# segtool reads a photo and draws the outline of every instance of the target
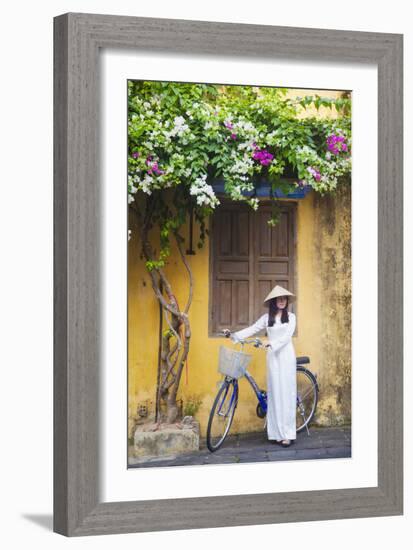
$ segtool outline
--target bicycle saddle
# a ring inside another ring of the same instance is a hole
[[[300,365],[302,364],[306,364],[310,363],[310,360],[308,356],[302,356],[300,357],[296,357],[296,363]]]

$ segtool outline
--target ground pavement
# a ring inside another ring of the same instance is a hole
[[[207,448],[205,442],[201,440],[201,447],[199,451],[171,458],[153,458],[142,463],[130,458],[129,467],[148,467],[219,464],[265,462],[292,460],[306,460],[332,458],[346,458],[351,457],[351,432],[350,427],[344,427],[324,428],[312,427],[308,436],[306,432],[298,433],[296,441],[289,448],[284,448],[267,440],[265,432],[232,436],[228,437],[221,448],[212,454]]]

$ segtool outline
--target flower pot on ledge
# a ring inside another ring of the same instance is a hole
[[[302,199],[306,197],[308,193],[313,189],[308,185],[301,187],[297,187],[291,192],[287,194],[283,193],[280,189],[274,189],[274,195],[277,198],[287,198]],[[271,193],[271,185],[266,179],[259,179],[257,183],[256,191],[255,192],[257,197],[266,198],[270,197]],[[218,196],[226,194],[223,180],[212,180],[211,185]],[[250,196],[254,194],[254,191],[246,191],[242,193],[245,196]],[[288,183],[293,183],[288,179],[282,180]]]

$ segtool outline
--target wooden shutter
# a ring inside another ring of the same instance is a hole
[[[294,293],[295,281],[295,209],[292,204],[281,209],[280,221],[276,226],[272,227],[267,223],[271,216],[271,206],[261,206],[254,216],[254,272],[253,276],[254,290],[254,317],[258,318],[263,312],[267,311],[267,307],[263,306],[263,301],[274,286],[279,285]]]
[[[252,242],[251,209],[245,205],[225,204],[216,211],[213,217],[212,228],[212,273],[213,277],[212,286],[212,300],[211,309],[212,329],[215,334],[224,328],[245,327],[249,325],[252,302],[252,282],[253,256],[251,249]]]
[[[210,231],[211,243],[210,329],[212,334],[216,334],[224,328],[238,330],[251,324],[267,309],[262,306],[263,299],[277,283],[294,292],[294,257],[295,205],[286,205],[282,207],[281,222],[273,228],[266,224],[270,216],[270,205],[263,205],[256,211],[243,203],[224,203],[213,214]]]

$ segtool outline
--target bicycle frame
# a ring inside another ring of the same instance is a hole
[[[244,375],[254,392],[262,409],[265,414],[267,413],[267,405],[266,392],[265,390],[261,390],[255,380],[247,370]],[[252,343],[251,341],[246,340],[241,343],[241,349],[244,350],[244,345]]]
[[[247,370],[244,375],[247,380],[251,386],[254,392],[255,393],[259,403],[265,413],[267,412],[267,400],[265,396],[264,398],[265,393],[263,394],[264,390],[261,390],[255,380],[252,376]]]
[[[265,414],[267,413],[267,399],[265,390],[261,390],[252,375],[246,370],[245,375],[244,375],[253,390],[262,409]],[[241,349],[244,349],[245,344],[250,344],[254,342],[247,340],[241,342]],[[301,405],[300,404],[301,400],[297,394],[297,406]],[[317,391],[319,390],[317,382],[316,383],[316,387]],[[237,385],[238,387],[238,380]]]

